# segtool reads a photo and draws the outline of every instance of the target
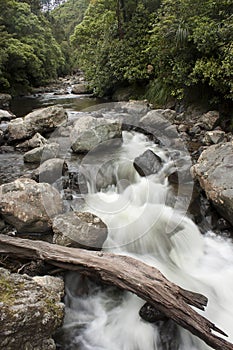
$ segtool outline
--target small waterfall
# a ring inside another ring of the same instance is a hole
[[[85,211],[90,211],[100,217],[107,224],[109,232],[108,237],[104,245],[103,250],[132,256],[158,268],[166,277],[184,288],[201,293],[208,297],[209,303],[203,315],[212,321],[229,335],[229,340],[233,342],[233,307],[232,303],[233,277],[233,246],[231,241],[218,237],[212,232],[201,235],[198,228],[188,216],[183,215],[181,204],[178,209],[168,203],[174,203],[174,198],[166,178],[167,169],[173,165],[168,152],[149,142],[145,136],[135,133],[125,132],[123,146],[113,155],[109,155],[105,159],[102,154],[98,161],[98,154],[95,161],[105,163],[114,160],[111,170],[117,180],[115,185],[110,185],[98,192],[93,189],[94,185],[90,183],[90,191],[85,200]],[[190,350],[202,350],[211,349],[206,344],[183,329],[174,325],[165,332],[165,337],[161,332],[162,326],[157,324],[150,324],[141,319],[138,312],[144,303],[140,298],[127,292],[122,292],[114,287],[103,287],[77,274],[69,273],[66,280],[66,313],[62,336],[65,341],[60,348],[66,350]],[[143,153],[146,149],[150,149],[157,153],[164,160],[164,167],[158,174],[149,176],[145,178],[140,177],[133,168],[133,161],[135,157]]]

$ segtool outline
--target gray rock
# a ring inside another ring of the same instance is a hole
[[[149,175],[158,173],[161,170],[162,166],[162,159],[152,151],[150,150],[146,150],[143,154],[135,158],[134,162],[133,164],[135,169],[136,169],[140,176],[147,176]]]
[[[233,142],[229,142],[225,143],[222,143],[208,147],[200,156],[197,163],[192,167],[192,173],[193,177],[197,179],[204,190],[207,196],[213,203],[216,208],[225,219],[227,219],[233,226],[233,178],[232,174],[233,168]]]
[[[37,147],[40,147],[48,143],[47,139],[44,138],[40,133],[36,133],[31,139],[24,141],[26,142],[21,143],[15,147],[17,148],[15,149],[25,150],[29,150],[33,149]]]
[[[68,169],[67,163],[62,159],[57,158],[53,158],[45,161],[35,170],[34,170],[32,174],[32,178],[40,182],[44,182],[52,184],[53,183],[62,176],[63,176]]]
[[[159,141],[162,145],[169,146],[173,145],[176,140],[179,139],[179,135],[174,124],[173,126],[170,121],[166,118],[168,115],[168,110],[150,110],[145,116],[141,118],[139,122],[139,126],[144,133],[147,134],[153,135],[154,138],[159,140]],[[173,113],[170,114],[173,115]]]
[[[10,183],[4,184],[0,186],[0,213],[6,222],[15,227],[17,231],[23,233],[46,232],[51,229],[51,218],[63,211],[63,205],[58,191],[50,185],[45,183],[38,183],[31,179],[25,178],[21,178]]]
[[[35,148],[25,153],[23,157],[25,163],[38,163],[43,162],[49,159],[54,158],[58,155],[60,147],[59,144],[54,142],[55,143],[46,144],[42,146],[38,147]]]
[[[225,136],[225,132],[220,130],[215,130],[211,131],[207,131],[205,135],[205,143],[208,144],[217,144],[224,141]]]
[[[15,118],[15,116],[9,112],[10,111],[0,109],[0,124],[2,120],[3,121],[9,121],[13,118]]]
[[[0,329],[1,329],[0,336],[1,349],[13,350],[17,349],[40,350],[56,350],[55,342],[52,338],[55,331],[61,326],[64,315],[64,305],[61,301],[61,297],[64,293],[64,284],[62,280],[58,278],[47,276],[34,279],[26,275],[12,274],[5,269],[0,268],[0,302],[1,306]]]
[[[208,112],[202,115],[199,120],[199,124],[200,122],[206,130],[212,130],[218,124],[220,116],[218,111],[208,111]]]
[[[70,91],[74,94],[86,94],[90,93],[90,89],[88,85],[84,83],[78,83],[80,84],[76,84],[72,86],[72,91]]]
[[[0,146],[5,143],[3,142],[5,141],[4,138],[4,133],[1,129],[0,132]]]
[[[108,119],[91,117],[93,116],[88,114],[82,117],[75,122],[74,127],[71,133],[71,147],[74,152],[79,153],[84,153],[94,149],[94,148],[98,146],[107,147],[106,141],[115,140],[118,146],[122,139],[121,123],[117,121]]]
[[[107,233],[108,233],[106,224],[97,216],[88,212],[77,212],[73,211],[65,214],[58,215],[53,219],[53,223],[52,227],[54,233],[53,242],[64,246],[79,247],[88,249],[92,250],[98,250],[102,248],[103,244],[107,237]]]
[[[8,127],[9,137],[9,141],[15,141],[27,139],[33,136],[37,132],[41,133],[41,134],[53,131],[56,128],[64,124],[67,120],[67,115],[63,107],[55,105],[57,106],[52,106],[36,110],[30,113],[23,118],[17,118],[9,123]]]

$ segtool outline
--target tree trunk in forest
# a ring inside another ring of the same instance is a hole
[[[105,283],[114,285],[124,290],[130,291],[151,304],[157,309],[173,320],[178,324],[203,340],[209,345],[217,350],[233,350],[233,345],[225,340],[212,333],[213,330],[226,336],[226,334],[205,318],[196,312],[190,305],[194,306],[203,310],[207,303],[207,298],[200,294],[191,292],[184,289],[171,282],[164,277],[159,270],[131,257],[109,253],[64,247],[41,241],[36,241],[25,239],[15,238],[4,235],[0,235],[0,253],[18,257],[36,260],[43,260],[51,264],[67,270],[76,270],[89,275],[94,275],[101,279]]]

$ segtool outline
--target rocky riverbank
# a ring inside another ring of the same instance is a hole
[[[168,109],[153,110],[146,101],[130,101],[103,105],[97,111],[91,112],[74,113],[70,119],[62,106],[45,107],[32,112],[22,118],[17,118],[6,110],[0,110],[0,153],[16,152],[24,163],[24,170],[10,182],[4,181],[0,187],[0,233],[32,236],[62,245],[100,250],[108,234],[106,224],[96,216],[78,209],[82,204],[80,199],[77,206],[71,205],[72,200],[82,194],[88,193],[89,177],[95,177],[96,191],[111,185],[117,185],[117,177],[108,168],[115,165],[110,163],[105,164],[102,168],[90,163],[74,170],[71,165],[73,156],[81,159],[87,153],[92,161],[97,153],[104,149],[113,152],[122,145],[122,131],[127,130],[140,131],[165,149],[173,164],[166,176],[173,189],[185,188],[192,180],[191,175],[200,185],[198,192],[191,201],[190,212],[199,224],[198,216],[216,228],[223,234],[232,234],[233,186],[231,171],[233,164],[233,141],[232,134],[221,129],[221,117],[218,111],[210,111],[190,117],[189,112],[181,113]],[[28,313],[29,306],[25,307],[29,325],[34,313],[41,315],[44,305],[51,304],[49,316],[45,320],[51,320],[51,327],[43,328],[46,323],[43,317],[38,316],[37,325],[41,324],[41,333],[32,341],[24,336],[23,330],[17,328],[18,319],[13,317],[0,334],[10,350],[20,338],[20,348],[54,349],[54,342],[50,339],[55,330],[62,323],[63,311],[60,303],[63,287],[60,287],[59,298],[54,299],[54,291],[48,291],[50,300],[44,292],[41,309],[36,306],[36,300],[42,296],[35,296],[35,307],[32,314]],[[6,319],[12,307],[24,300],[21,294],[12,287],[13,280],[17,285],[23,286],[22,293],[27,289],[38,292],[38,283],[20,275],[12,275],[3,269],[0,281],[0,292],[5,295],[4,287],[7,282],[7,296],[2,300]],[[160,172],[164,159],[150,150],[135,159],[134,166],[140,176],[147,176]],[[0,266],[11,267],[12,271],[27,272],[24,267],[25,262],[17,266],[3,256],[0,261]],[[17,329],[18,336],[12,337],[7,336],[9,329]],[[196,209],[200,204],[200,199],[209,205]],[[183,159],[184,152],[191,157]],[[19,295],[18,299],[14,299],[13,294]]]

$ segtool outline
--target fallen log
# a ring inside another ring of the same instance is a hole
[[[89,275],[94,275],[101,279],[103,282],[114,285],[124,290],[130,291],[151,304],[157,309],[173,320],[179,325],[206,342],[208,345],[217,350],[233,350],[233,344],[211,332],[214,331],[226,336],[226,334],[208,320],[195,311],[189,304],[203,310],[207,303],[207,298],[200,294],[191,292],[184,289],[171,282],[164,277],[159,270],[131,257],[109,253],[64,247],[41,241],[37,241],[26,239],[15,238],[4,235],[0,235],[0,253],[34,260],[38,259],[46,261],[51,264],[69,270],[75,270],[83,272]]]

